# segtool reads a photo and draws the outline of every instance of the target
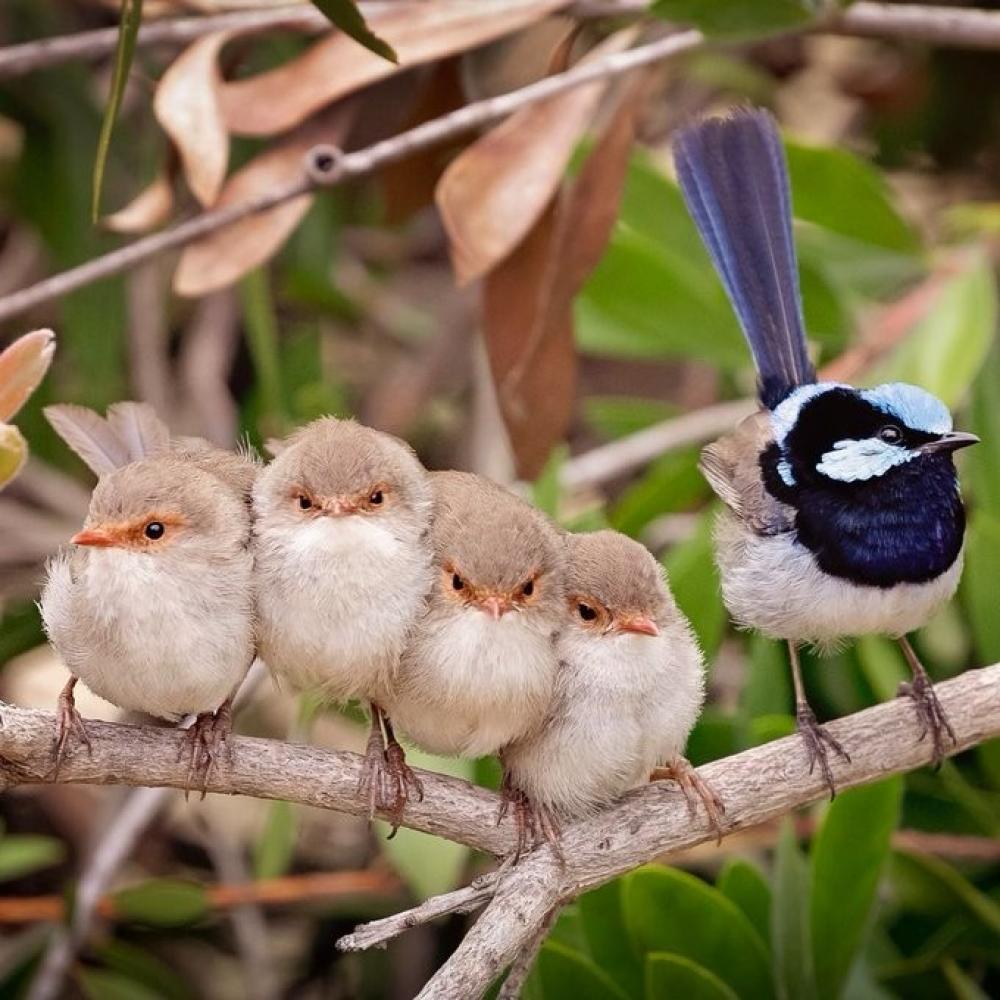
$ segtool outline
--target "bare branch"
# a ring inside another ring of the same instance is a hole
[[[506,117],[521,108],[598,79],[613,78],[670,57],[698,45],[704,37],[698,31],[683,31],[642,46],[577,66],[561,74],[550,76],[513,92],[479,101],[361,150],[348,153],[320,165],[309,156],[301,178],[256,199],[201,214],[167,230],[142,239],[0,299],[0,322],[87,285],[130,269],[160,253],[177,248],[246,217],[303,195],[319,186],[330,186],[373,173],[378,169],[464,133]]]

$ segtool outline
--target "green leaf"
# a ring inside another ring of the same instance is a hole
[[[961,586],[962,600],[968,616],[976,653],[983,663],[992,663],[1000,660],[1000,617],[997,613],[996,596],[996,574],[1000,561],[1000,517],[996,517],[984,510],[975,510],[970,518],[965,549],[965,568]]]
[[[311,0],[312,4],[319,10],[339,29],[369,50],[391,62],[398,63],[397,53],[386,41],[372,32],[352,0]]]
[[[810,920],[816,981],[821,999],[837,997],[867,933],[878,884],[890,852],[890,838],[898,823],[903,784],[901,778],[896,777],[876,784],[851,789],[838,795],[829,808],[812,848]]]
[[[926,912],[940,913],[941,904],[945,902],[956,904],[980,923],[987,930],[1000,938],[1000,905],[970,882],[957,870],[940,859],[927,855],[899,851],[893,857],[893,879],[899,899],[915,909],[923,904]]]
[[[62,843],[54,838],[32,835],[11,835],[0,838],[0,881],[14,879],[57,864],[65,859],[65,849]]]
[[[283,800],[276,800],[270,804],[262,834],[254,846],[253,857],[253,870],[255,878],[260,879],[274,878],[283,875],[288,871],[295,852],[297,829],[297,819],[291,804]]]
[[[664,560],[672,590],[678,605],[691,623],[699,639],[707,661],[711,661],[718,649],[724,632],[727,616],[722,602],[720,584],[715,564],[712,536],[715,512],[711,509],[702,519],[698,529],[690,539],[672,549]]]
[[[738,995],[724,981],[704,967],[686,958],[674,954],[654,952],[648,955],[645,964],[645,996],[651,1000],[672,997],[685,1000],[738,1000]]]
[[[978,510],[987,512],[1000,522],[1000,347],[994,347],[979,373],[973,387],[971,403],[971,428],[981,439],[981,443],[968,451],[966,463]]]
[[[606,973],[580,953],[562,944],[550,940],[544,944],[537,959],[534,975],[540,983],[545,1000],[616,1000],[628,1000],[627,996]]]
[[[258,268],[247,274],[240,284],[240,290],[247,343],[256,375],[265,426],[268,434],[283,433],[288,420],[288,412],[285,400],[277,319],[268,269]]]
[[[141,23],[143,0],[122,0],[121,12],[111,88],[102,121],[92,178],[92,220],[96,222],[100,215],[100,208],[103,179],[114,125],[120,109],[134,54],[138,32]]]
[[[636,536],[652,521],[660,515],[682,511],[690,508],[708,493],[708,487],[698,468],[699,451],[691,448],[666,454],[656,459],[641,477],[623,492],[610,514],[610,520],[615,529],[631,536]]]
[[[736,905],[747,917],[751,925],[760,931],[766,943],[770,943],[770,917],[772,901],[771,888],[761,871],[751,862],[739,857],[731,857],[725,863],[717,879],[716,888]]]
[[[643,974],[639,956],[634,948],[626,927],[622,907],[623,885],[621,879],[616,879],[581,896],[578,901],[580,916],[589,951],[596,963],[631,997],[638,998],[643,996]]]
[[[146,986],[163,1000],[188,1000],[195,995],[181,975],[149,951],[116,938],[111,938],[94,947],[95,956],[107,967],[134,982]]]
[[[583,401],[583,419],[602,438],[613,440],[629,435],[675,416],[678,410],[663,401],[625,396],[590,396]]]
[[[910,673],[896,644],[881,636],[863,636],[858,639],[856,646],[856,653],[865,675],[878,701],[889,701],[896,697],[900,683],[909,679]]]
[[[810,1000],[817,996],[816,978],[810,942],[810,928],[807,913],[809,908],[810,892],[807,864],[799,849],[792,822],[787,818],[783,823],[775,857],[774,894],[771,915],[771,934],[774,957],[774,970],[779,996],[786,1000]]]
[[[817,10],[816,5],[808,0],[755,0],[751,3],[720,0],[655,0],[650,11],[669,22],[697,27],[707,35],[731,37],[747,37],[767,34],[804,25],[813,17]]]
[[[456,887],[470,852],[468,847],[427,834],[401,827],[392,839],[388,839],[390,827],[380,820],[375,824],[383,849],[389,860],[417,897],[422,899],[448,891]],[[452,775],[471,781],[475,772],[475,761],[434,756],[415,749],[407,749],[407,759],[411,766]]]
[[[532,486],[532,500],[535,506],[554,519],[558,518],[561,496],[560,478],[563,466],[568,456],[568,448],[563,444],[553,448],[544,467]]]
[[[78,973],[78,980],[84,996],[89,1000],[161,1000],[162,994],[133,979],[116,972],[98,969],[82,968]]]
[[[164,878],[151,880],[115,893],[112,897],[115,911],[123,918],[148,925],[164,927],[178,927],[194,923],[205,915],[209,909],[207,893],[203,887],[195,883],[181,880]]]
[[[984,254],[978,251],[971,254],[964,269],[945,284],[928,313],[887,362],[877,370],[873,380],[880,382],[903,381],[923,386],[953,408],[962,401],[984,362],[994,337],[997,319],[997,289],[992,267]]]
[[[774,995],[766,949],[761,938],[742,911],[720,892],[686,872],[657,866],[648,866],[624,877],[623,900],[626,925],[637,948],[642,952],[666,952],[681,956],[715,972],[741,997],[768,998]]]
[[[953,959],[948,958],[941,965],[941,970],[956,1000],[989,1000],[989,995],[966,973],[961,969]]]
[[[742,709],[750,719],[765,715],[780,715],[789,713],[793,703],[792,689],[786,644],[753,633],[749,638],[749,662],[745,672],[741,697]]]
[[[786,140],[785,145],[795,218],[817,225],[851,239],[899,253],[912,255],[920,250],[919,239],[892,205],[887,184],[876,168],[841,148],[808,146]]]

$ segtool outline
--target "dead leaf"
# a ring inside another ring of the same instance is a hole
[[[490,271],[516,248],[545,210],[562,181],[574,149],[590,123],[610,83],[597,81],[520,110],[480,139],[452,162],[439,183],[436,199],[451,246],[451,254],[457,282],[462,285]],[[629,29],[615,34],[589,53],[585,62],[624,49],[634,37],[634,30]]]
[[[225,227],[186,247],[181,255],[173,281],[174,292],[187,297],[199,297],[230,285],[275,254],[295,229],[311,205],[315,195],[306,194]],[[359,108],[354,102],[343,102],[340,106],[331,110],[252,160],[229,178],[218,200],[218,208],[251,200],[302,177],[305,153],[319,142],[341,146]]]
[[[645,78],[638,78],[624,89],[620,101],[573,184],[552,199],[523,242],[487,276],[483,286],[483,318],[487,350],[504,420],[511,439],[519,475],[530,480],[539,474],[554,444],[564,438],[571,422],[575,400],[577,363],[573,327],[573,300],[604,252],[618,213],[638,112],[646,93]]]
[[[15,415],[41,382],[51,362],[55,349],[55,336],[50,329],[42,329],[21,336],[0,353],[0,422],[8,421]]]
[[[214,205],[224,181],[228,162],[229,138],[220,103],[221,74],[218,59],[221,50],[234,32],[224,31],[202,37],[189,46],[169,67],[158,84],[154,100],[154,114],[179,151],[184,174],[189,188],[203,206]]]
[[[219,97],[230,132],[243,135],[273,135],[298,125],[322,107],[354,91],[407,68],[468,50],[523,27],[567,4],[569,0],[506,0],[485,17],[482,4],[463,4],[448,0],[428,0],[424,2],[395,4],[368,19],[371,27],[394,48],[400,60],[397,66],[364,49],[343,33],[335,32],[321,39],[302,55],[277,68],[246,79],[225,83]]]
[[[170,216],[174,203],[172,171],[164,170],[159,172],[152,182],[127,205],[102,219],[102,226],[111,231],[124,234],[137,234],[146,233],[161,226]]]

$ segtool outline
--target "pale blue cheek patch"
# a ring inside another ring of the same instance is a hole
[[[883,475],[894,467],[904,464],[917,456],[917,453],[888,443],[876,438],[870,438],[861,440],[847,439],[836,442],[832,450],[825,453],[816,467],[817,471],[828,478],[843,482],[852,482],[868,480]]]

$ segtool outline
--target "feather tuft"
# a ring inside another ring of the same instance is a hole
[[[129,458],[125,446],[105,419],[89,408],[70,404],[58,404],[45,407],[43,412],[49,423],[66,444],[75,452],[96,475],[102,476],[129,463]]]
[[[130,461],[136,461],[150,456],[168,447],[170,443],[170,431],[149,404],[136,402],[119,402],[109,407],[106,416],[107,423],[121,442]]]

